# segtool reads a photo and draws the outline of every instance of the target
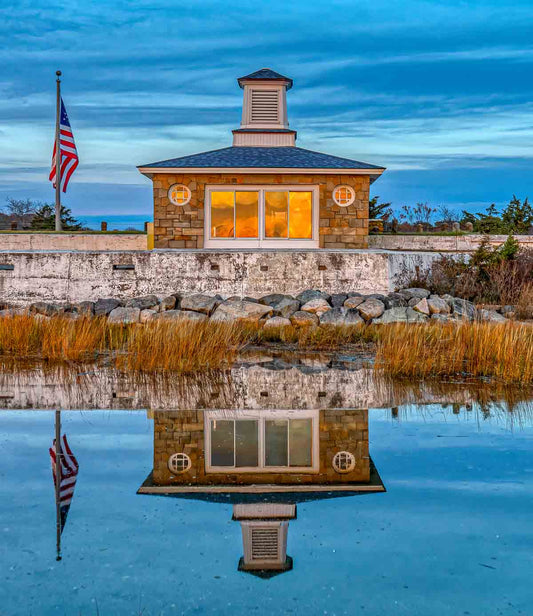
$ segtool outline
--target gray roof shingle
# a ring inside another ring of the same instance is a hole
[[[142,168],[279,168],[310,169],[357,169],[381,170],[385,168],[362,162],[296,147],[256,147],[234,146],[152,163],[138,166]]]
[[[293,80],[274,71],[269,68],[263,68],[248,75],[238,78],[238,82],[241,87],[243,87],[241,82],[245,80],[263,80],[284,81],[288,82],[287,90],[291,88],[293,84]]]

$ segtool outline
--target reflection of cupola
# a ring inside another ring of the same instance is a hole
[[[251,74],[238,79],[239,86],[243,89],[243,106],[241,128],[233,131],[233,145],[255,147],[295,146],[296,131],[290,130],[288,121],[287,112],[286,91],[292,87],[292,80],[267,68],[264,68]]]
[[[287,544],[288,520],[296,518],[296,505],[292,504],[270,503],[261,503],[257,504],[236,504],[233,508],[233,519],[241,523],[243,543],[243,557],[239,560],[239,571],[246,571],[261,577],[269,577],[292,569],[292,558],[286,554]]]

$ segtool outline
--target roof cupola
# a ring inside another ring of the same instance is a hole
[[[290,130],[287,115],[286,93],[293,85],[293,80],[267,68],[264,68],[238,79],[239,86],[243,89],[243,106],[241,128],[233,131],[234,138],[233,146],[263,146],[267,147],[278,146],[295,146],[296,131]]]

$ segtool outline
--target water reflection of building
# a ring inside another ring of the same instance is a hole
[[[325,409],[321,410],[222,410],[154,411],[154,447],[153,470],[138,491],[142,494],[155,494],[233,503],[233,519],[240,522],[243,541],[243,555],[239,562],[239,569],[267,577],[292,568],[292,559],[286,553],[289,521],[296,518],[296,503],[303,501],[384,491],[384,487],[369,455],[368,411],[364,409]]]

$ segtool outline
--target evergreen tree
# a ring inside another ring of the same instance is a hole
[[[528,233],[531,226],[533,226],[533,208],[529,202],[528,197],[526,197],[523,203],[513,194],[513,198],[504,210],[501,217],[503,224],[509,233],[526,234]]]
[[[37,230],[55,230],[55,207],[53,204],[43,203],[37,207],[31,224],[31,228]],[[61,205],[61,224],[63,230],[74,231],[82,230],[82,226],[80,222],[71,215],[71,210]]]
[[[379,196],[375,196],[369,200],[369,219],[373,220],[382,218],[386,222],[392,215],[391,203],[382,203],[378,204]]]

